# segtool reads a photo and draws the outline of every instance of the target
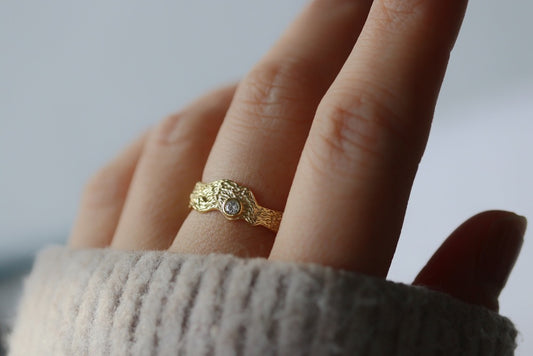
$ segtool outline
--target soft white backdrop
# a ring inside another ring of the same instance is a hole
[[[209,88],[240,78],[271,44],[306,1],[183,1],[97,0],[89,2],[59,0],[46,2],[17,0],[5,0],[0,3],[0,261],[31,252],[48,243],[64,241],[75,213],[79,192],[87,176],[142,130]],[[516,0],[510,3],[493,0],[473,0],[454,53],[440,99],[427,151],[414,187],[402,236],[390,275],[393,280],[409,282],[439,244],[463,219],[482,210],[497,208],[512,210],[533,219],[533,67],[533,26],[530,20],[533,3],[527,0]],[[532,232],[526,235],[523,251],[501,300],[501,313],[511,317],[521,331],[518,355],[533,355],[533,290],[530,274],[533,264]]]

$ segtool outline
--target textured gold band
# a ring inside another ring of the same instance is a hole
[[[233,181],[224,179],[208,183],[197,182],[190,196],[190,201],[189,206],[195,210],[202,213],[214,210],[219,210],[229,220],[233,220],[242,219],[255,226],[263,226],[273,231],[278,231],[282,216],[282,212],[276,211],[259,206],[252,192],[246,187],[241,186]]]

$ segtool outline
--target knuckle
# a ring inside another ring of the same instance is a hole
[[[400,115],[382,103],[375,94],[368,92],[360,92],[356,95],[345,95],[325,107],[321,107],[319,112],[323,124],[319,126],[318,135],[320,142],[316,153],[321,153],[321,160],[335,165],[337,170],[348,169],[352,171],[354,167],[383,164],[390,161],[391,150],[395,151],[401,150],[407,142],[407,137],[401,123]]]
[[[380,3],[383,25],[388,28],[393,30],[403,26],[410,21],[412,17],[417,15],[420,11],[421,6],[427,1],[425,0],[381,0]]]
[[[245,87],[249,95],[249,99],[255,103],[262,104],[267,104],[276,103],[280,101],[291,101],[295,98],[299,97],[301,91],[294,89],[302,89],[307,84],[305,79],[308,75],[305,60],[285,59],[281,60],[266,61],[255,67],[249,74],[244,82]]]
[[[427,0],[381,0],[382,9],[388,14],[395,16],[403,16],[407,15],[408,16],[413,14],[417,12],[423,3],[427,2]]]
[[[199,131],[210,137],[218,131],[218,123],[221,122],[227,110],[235,92],[235,85],[229,85],[215,90],[202,97],[188,107],[163,119],[156,127],[150,138],[150,145],[165,146],[183,145],[195,140]]]
[[[181,112],[179,112],[168,116],[161,121],[156,128],[153,133],[150,141],[154,143],[158,146],[168,146],[173,145],[180,142],[184,135],[182,133],[182,123],[184,120],[184,114]]]
[[[201,114],[184,111],[170,115],[161,121],[150,136],[143,154],[145,158],[144,162],[149,165],[156,165],[166,159],[174,159],[177,157],[182,157],[196,151],[199,152],[208,146],[201,143],[209,142],[211,137],[215,137],[219,125],[211,125],[210,120],[206,120],[205,114],[210,119],[210,113],[205,113]]]
[[[239,92],[238,100],[235,106],[235,111],[242,120],[241,124],[247,128],[254,128],[261,127],[262,129],[275,128],[281,118],[285,122],[289,121],[301,123],[306,115],[297,115],[296,110],[301,110],[299,105],[294,105],[309,97],[313,88],[317,84],[313,80],[309,66],[304,60],[293,60],[286,59],[279,61],[263,62],[251,71],[242,83]]]
[[[125,180],[120,168],[110,164],[108,164],[100,169],[88,179],[83,190],[83,201],[86,206],[93,207],[101,207],[113,204],[117,201],[123,200],[127,193],[129,184]]]

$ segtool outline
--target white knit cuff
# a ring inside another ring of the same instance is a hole
[[[172,254],[165,252],[124,252],[107,249],[74,251],[66,248],[51,248],[40,254],[26,283],[14,330],[9,341],[11,355],[155,355],[330,355],[513,355],[516,331],[508,319],[483,308],[466,304],[445,295],[422,288],[404,285],[320,266],[273,262],[262,259],[242,259],[224,255],[197,256]]]

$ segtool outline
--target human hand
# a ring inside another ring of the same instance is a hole
[[[197,101],[180,113],[165,120],[100,171],[88,184],[71,238],[73,247],[112,247],[126,249],[163,249],[183,253],[230,253],[241,256],[314,263],[385,277],[396,247],[411,186],[425,146],[438,93],[451,49],[461,23],[467,1],[402,0],[358,1],[350,0],[318,1],[311,3],[280,40],[243,80],[235,93],[233,87],[220,90]],[[496,310],[498,295],[520,249],[525,221],[508,212],[487,212],[470,220],[453,234],[414,281],[467,300]],[[222,178],[234,180],[252,189],[262,206],[286,211],[278,234],[240,221],[229,222],[219,213],[200,214],[188,209],[189,195],[196,181],[208,182]],[[506,247],[505,253],[499,254],[501,244]]]

